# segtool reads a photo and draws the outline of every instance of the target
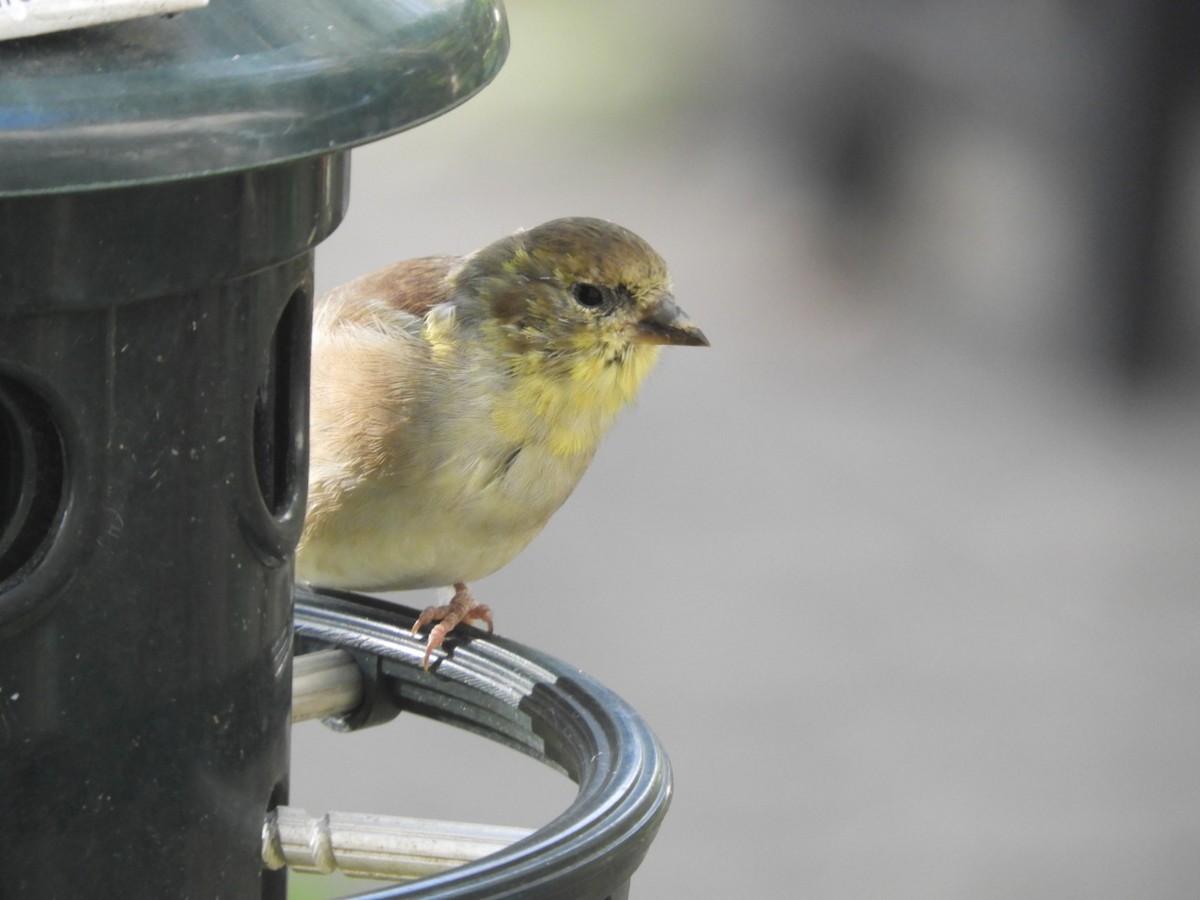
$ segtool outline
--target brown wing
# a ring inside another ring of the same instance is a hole
[[[429,427],[418,412],[435,377],[428,346],[421,336],[421,321],[431,306],[452,299],[453,286],[448,276],[458,262],[456,257],[433,257],[406,261],[363,276],[329,292],[318,302],[314,317],[311,402],[309,502],[303,546],[319,540],[323,530],[339,527],[336,521],[348,493],[363,480],[383,476],[388,467],[403,466],[408,447],[422,442],[421,427]]]
[[[370,311],[371,305],[381,302],[392,308],[422,318],[432,306],[451,299],[454,289],[448,275],[461,260],[456,256],[438,256],[407,260],[359,277],[332,290],[319,301],[319,305],[332,304],[337,307],[334,317],[349,323],[361,323],[375,314]]]

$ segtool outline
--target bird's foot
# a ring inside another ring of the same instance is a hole
[[[493,630],[492,612],[488,606],[477,602],[470,592],[466,584],[461,582],[454,585],[455,592],[448,604],[441,606],[429,606],[424,609],[412,627],[412,634],[416,635],[425,626],[432,622],[438,622],[430,631],[423,660],[423,668],[428,671],[431,652],[441,646],[446,636],[460,623],[478,620],[485,622],[489,635]]]

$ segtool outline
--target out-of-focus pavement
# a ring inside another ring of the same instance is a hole
[[[717,897],[942,898],[1178,898],[1200,884],[1200,422],[1196,392],[1181,382],[1131,395],[1073,335],[1088,331],[1088,297],[1072,294],[1079,257],[1053,172],[1018,134],[975,126],[942,133],[907,162],[904,193],[886,228],[867,227],[829,207],[792,154],[773,107],[755,105],[774,22],[765,4],[510,1],[512,50],[504,72],[476,98],[437,121],[355,152],[349,218],[317,254],[319,290],[408,255],[469,251],[513,229],[567,213],[609,217],[644,235],[672,265],[678,300],[711,338],[712,349],[671,349],[601,451],[579,490],[521,558],[476,586],[503,634],[557,655],[598,677],[638,708],[668,747],[677,788],[665,825],[632,883],[633,898]],[[343,737],[311,724],[295,729],[292,803],[314,810],[349,809],[538,826],[568,805],[574,786],[530,759],[405,716],[390,726]],[[410,606],[429,602],[426,592],[399,597]]]

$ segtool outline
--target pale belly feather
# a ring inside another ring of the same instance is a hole
[[[564,459],[536,445],[527,445],[504,467],[510,449],[490,457],[450,459],[424,477],[404,486],[384,481],[356,485],[354,502],[341,504],[341,509],[326,521],[319,540],[299,555],[297,575],[312,584],[366,590],[400,590],[442,586],[476,580],[501,568],[529,544],[573,490],[590,460],[590,454]]]

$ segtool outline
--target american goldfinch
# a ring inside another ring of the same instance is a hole
[[[665,344],[707,346],[708,340],[675,304],[665,263],[644,240],[623,227],[595,218],[562,218],[509,235],[465,257],[427,257],[399,263],[340,286],[319,301],[314,314],[311,401],[311,455],[307,516],[297,555],[297,577],[314,585],[361,590],[400,590],[454,585],[449,604],[424,609],[413,633],[432,623],[423,663],[460,621],[482,620],[492,630],[491,610],[474,599],[466,584],[498,570],[524,548],[570,495],[621,408],[632,401]]]

